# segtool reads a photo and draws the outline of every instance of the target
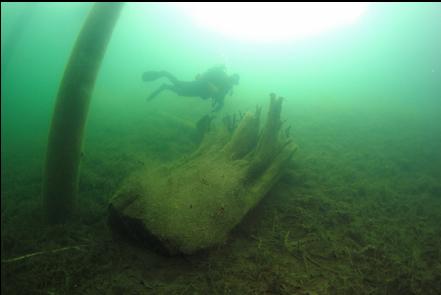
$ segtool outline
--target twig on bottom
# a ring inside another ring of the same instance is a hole
[[[28,254],[13,258],[7,259],[2,260],[2,263],[9,263],[18,261],[32,257],[44,254],[61,252],[64,251],[72,249],[81,250],[80,248],[85,246],[87,245],[80,245],[76,246],[73,246],[65,247],[57,249],[45,251],[41,251]]]

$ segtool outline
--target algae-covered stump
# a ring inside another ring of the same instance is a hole
[[[272,94],[267,120],[263,130],[259,131],[260,111],[258,107],[255,113],[246,113],[239,122],[237,127],[229,121],[218,128],[211,128],[194,154],[172,165],[155,168],[148,168],[136,172],[126,180],[110,201],[110,211],[109,222],[113,227],[123,231],[138,240],[148,243],[169,254],[185,253],[190,254],[223,242],[229,233],[242,219],[264,196],[280,177],[296,148],[289,138],[281,130],[282,124],[280,118],[282,99]]]

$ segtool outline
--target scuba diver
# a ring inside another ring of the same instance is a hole
[[[194,81],[180,81],[172,74],[166,71],[148,71],[143,73],[142,80],[146,82],[156,80],[163,77],[167,78],[171,84],[163,84],[148,97],[147,102],[153,99],[164,90],[169,90],[175,92],[178,96],[195,97],[199,97],[205,100],[211,98],[213,99],[212,104],[213,112],[216,112],[223,107],[225,97],[229,92],[232,96],[232,88],[239,83],[239,74],[234,74],[230,76],[226,74],[225,66],[215,66],[202,74],[198,74]]]

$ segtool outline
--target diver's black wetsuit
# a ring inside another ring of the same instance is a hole
[[[194,81],[180,81],[170,73],[166,71],[151,71],[143,73],[143,81],[150,81],[165,77],[173,84],[163,84],[148,97],[147,100],[151,100],[164,90],[169,90],[175,92],[177,95],[191,97],[200,97],[203,99],[213,98],[213,111],[216,111],[223,107],[224,98],[227,93],[231,91],[232,87],[238,83],[238,75],[234,75],[230,77],[227,75],[223,66],[218,66],[210,69],[203,74],[198,76]]]
[[[162,77],[166,77],[172,84],[163,84],[146,99],[151,100],[164,90],[169,90],[174,92],[180,96],[197,97],[201,97],[202,99],[206,99],[211,97],[215,90],[214,86],[211,82],[204,80],[184,81],[180,81],[170,73],[166,71],[161,71],[157,72],[145,72],[143,75],[143,80],[148,81],[155,80]]]

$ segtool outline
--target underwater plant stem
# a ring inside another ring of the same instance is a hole
[[[43,184],[43,196],[46,213],[49,222],[54,223],[65,222],[72,213],[78,188],[78,178],[82,147],[83,133],[87,117],[90,100],[99,68],[115,24],[123,7],[123,3],[96,3],[92,8],[77,39],[64,73],[57,97],[49,135]]]
[[[305,252],[304,257],[305,258],[310,262],[318,267],[333,273],[334,274],[338,275],[338,272],[328,267],[326,267],[322,265],[310,257],[310,255],[307,255],[309,254]]]

